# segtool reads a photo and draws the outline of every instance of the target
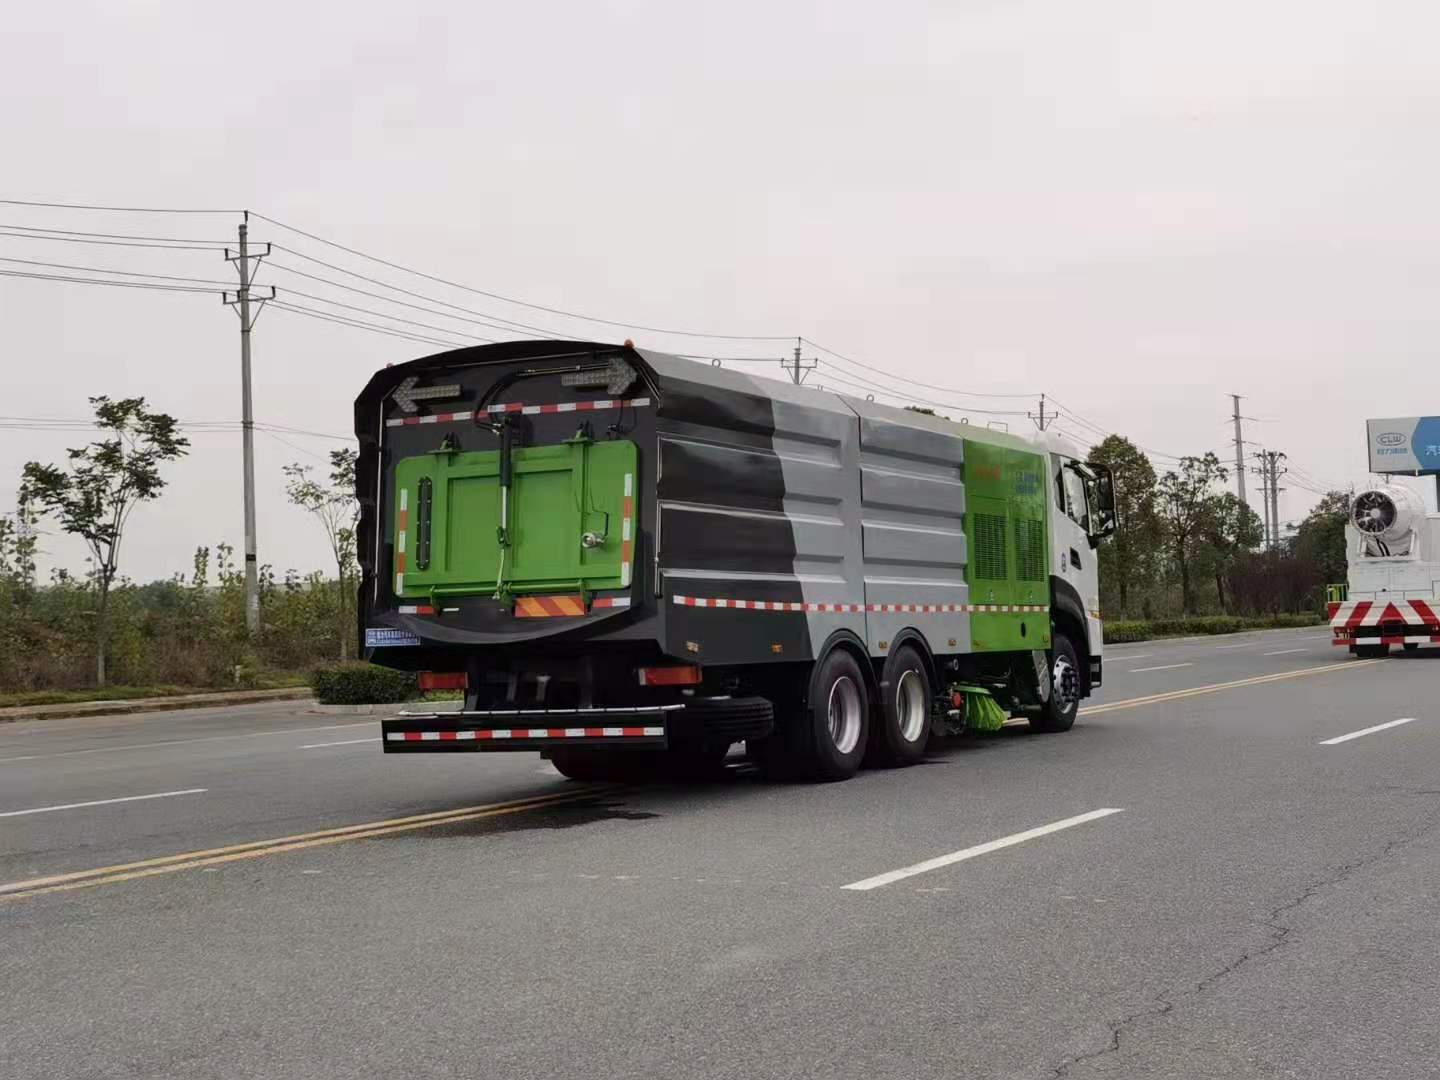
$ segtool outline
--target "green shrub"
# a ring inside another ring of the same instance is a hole
[[[1115,620],[1104,623],[1104,642],[1112,644],[1129,643],[1168,637],[1232,634],[1249,630],[1295,628],[1320,624],[1326,620],[1322,616],[1309,614],[1279,614],[1281,615],[1250,617],[1217,615],[1182,617],[1168,617],[1149,620]]]
[[[417,696],[419,691],[415,673],[399,671],[366,663],[352,663],[313,669],[310,676],[310,684],[321,704],[386,704],[404,702]]]

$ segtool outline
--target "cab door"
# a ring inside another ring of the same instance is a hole
[[[1078,596],[1086,618],[1091,656],[1099,656],[1100,647],[1098,551],[1091,544],[1091,533],[1096,531],[1098,508],[1092,506],[1086,478],[1070,465],[1073,459],[1052,453],[1052,484],[1055,501],[1052,559],[1052,573]]]

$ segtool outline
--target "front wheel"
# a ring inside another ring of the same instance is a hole
[[[1073,727],[1078,711],[1081,694],[1080,668],[1076,649],[1066,635],[1058,631],[1053,634],[1052,647],[1047,656],[1051,666],[1051,693],[1037,715],[1031,717],[1030,725],[1033,730],[1046,733],[1056,733],[1066,731]]]

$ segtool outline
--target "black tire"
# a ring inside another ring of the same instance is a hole
[[[1417,652],[1420,647],[1419,643],[1411,642],[1403,643],[1404,652]]]
[[[558,747],[550,753],[550,763],[566,778],[576,781],[638,783],[653,778],[661,763],[659,754],[642,750],[620,750],[586,747]]]
[[[1359,659],[1376,659],[1388,656],[1390,646],[1375,644],[1358,644],[1353,647],[1354,653]]]
[[[860,665],[846,649],[836,648],[827,654],[813,670],[804,707],[786,719],[783,732],[784,771],[797,778],[820,781],[847,780],[858,771],[867,748],[869,735],[869,695]]]
[[[880,765],[905,766],[923,760],[930,736],[933,693],[926,664],[918,651],[910,645],[903,645],[887,658],[882,675],[880,708],[871,725],[869,757]]]
[[[774,724],[774,707],[768,699],[759,697],[697,697],[686,701],[680,720],[687,738],[693,742],[697,741],[709,749],[742,741],[758,741],[771,735]]]
[[[1077,652],[1069,638],[1063,632],[1055,631],[1052,637],[1052,647],[1047,656],[1051,670],[1051,691],[1049,699],[1029,721],[1032,730],[1043,733],[1057,733],[1067,731],[1073,727],[1078,711],[1081,692],[1081,670]]]

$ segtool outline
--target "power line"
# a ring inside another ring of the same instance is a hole
[[[801,338],[804,342],[838,360],[858,366],[874,373],[893,378],[928,389],[970,397],[1007,399],[1016,398],[1034,398],[1038,392],[1012,393],[986,393],[963,390],[958,388],[932,384],[909,378],[891,371],[879,368],[840,353],[808,338]]]
[[[104,246],[135,248],[144,248],[175,251],[195,251],[212,252],[222,250],[218,248],[192,245],[123,241],[99,239],[86,239],[78,237],[51,235],[34,235],[9,231],[8,228],[0,228],[0,236],[31,240],[40,240]]]
[[[164,291],[196,293],[217,293],[217,289],[207,288],[120,281],[42,274],[22,271],[0,270],[0,276],[38,280],[59,281],[59,282],[134,288]]]
[[[794,335],[748,335],[722,334],[665,328],[590,316],[580,313],[533,303],[460,283],[433,275],[381,258],[303,230],[257,212],[251,211],[252,216],[276,226],[355,256],[443,285],[519,306],[577,320],[629,329],[670,335],[725,340],[773,341],[788,340]]]
[[[463,347],[464,343],[427,337],[394,329],[382,327],[343,316],[322,312],[300,305],[292,305],[279,300],[271,300],[269,305],[278,310],[336,323],[412,341],[443,346],[450,348]]]
[[[245,210],[227,209],[206,209],[155,207],[133,207],[7,199],[0,198],[0,204],[22,206],[112,212],[168,214],[243,214]]]
[[[108,268],[56,263],[34,260],[5,257],[0,257],[0,262],[30,265],[56,269],[65,269],[93,273],[112,274],[152,279],[156,279],[222,286],[230,286],[228,282],[192,277],[147,273]]]
[[[937,399],[922,398],[905,394],[855,375],[842,369],[840,373],[832,372],[821,376],[828,382],[836,382],[866,391],[876,391],[899,400],[928,407],[938,406],[964,413],[970,412],[994,416],[1026,416],[1025,410],[998,410],[978,408],[970,405]]]
[[[339,282],[290,267],[273,261],[268,264],[269,269],[276,269],[338,288],[400,306],[429,313],[438,316],[498,330],[509,330],[510,328],[488,320],[467,318],[451,314],[428,307],[399,300]]]
[[[564,337],[569,336],[553,329],[534,326],[457,305],[436,297],[412,291],[317,258],[281,244],[272,244],[273,249],[283,251],[316,264],[399,293],[472,315],[476,315],[508,326],[533,332],[549,337]],[[350,289],[357,292],[365,292],[340,283],[333,283],[336,287]],[[291,273],[304,273],[291,269]],[[495,329],[505,329],[502,325]],[[402,302],[391,300],[397,304]]]
[[[230,245],[228,240],[210,240],[194,238],[159,237],[146,235],[102,233],[84,230],[70,230],[30,226],[8,223],[0,223],[0,229],[14,230],[26,233],[51,234],[55,235],[39,235],[36,239],[57,239],[68,237],[144,241],[148,242],[205,245],[207,250],[211,247],[222,247]]]
[[[366,308],[348,304],[296,290],[287,289],[286,295],[292,295],[369,315],[461,337],[484,343],[495,343],[496,339],[482,337],[462,331],[407,319]]]

